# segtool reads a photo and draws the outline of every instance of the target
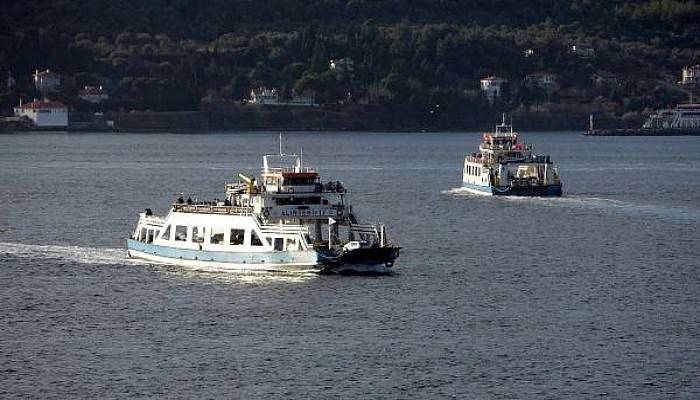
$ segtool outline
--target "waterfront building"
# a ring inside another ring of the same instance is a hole
[[[68,109],[62,102],[45,100],[34,100],[34,102],[22,104],[21,99],[19,105],[13,109],[16,117],[27,117],[39,128],[64,128],[68,126]]]
[[[288,106],[319,106],[315,101],[315,96],[312,94],[294,95],[289,99],[285,100],[281,99],[278,90],[274,88],[272,89],[260,88],[251,90],[249,101],[249,103],[259,105]]]
[[[280,105],[280,99],[278,90],[274,88],[273,89],[259,88],[257,89],[251,89],[250,95],[249,102],[253,104],[264,105]]]

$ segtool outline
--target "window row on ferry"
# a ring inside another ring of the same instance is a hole
[[[232,246],[254,246],[252,247],[264,246],[263,240],[276,251],[295,251],[300,250],[300,244],[296,239],[292,238],[272,237],[274,238],[261,238],[259,234],[254,230],[239,229],[211,228],[194,226],[190,228],[184,225],[176,225],[173,233],[171,236],[171,225],[168,225],[160,237],[158,235],[159,231],[147,230],[142,227],[140,236],[137,240],[147,243],[152,243],[154,239],[158,238],[165,241],[186,242],[201,244],[207,244],[221,246],[227,245]]]
[[[469,165],[466,166],[467,170],[467,174],[475,176],[480,176],[482,168]]]

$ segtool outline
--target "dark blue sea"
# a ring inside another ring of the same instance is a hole
[[[460,191],[463,156],[477,149],[480,133],[290,133],[283,138],[288,152],[303,150],[305,165],[315,166],[326,179],[341,180],[350,189],[355,211],[367,222],[386,222],[390,237],[403,248],[394,276],[369,278],[302,275],[229,274],[191,271],[127,259],[124,244],[144,207],[163,214],[180,192],[202,199],[223,196],[224,183],[236,180],[238,172],[258,173],[262,154],[277,152],[277,133],[161,134],[98,133],[94,134],[29,133],[0,135],[0,398],[59,399],[131,398],[222,399],[699,399],[700,391],[700,137],[585,137],[573,132],[523,133],[524,139],[557,161],[565,184],[562,199],[487,198]]]

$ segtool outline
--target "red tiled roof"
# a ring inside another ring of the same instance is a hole
[[[22,109],[48,109],[67,108],[64,104],[58,101],[52,101],[38,100],[32,102],[23,104],[16,107]]]

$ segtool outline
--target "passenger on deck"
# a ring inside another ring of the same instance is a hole
[[[177,200],[177,203],[180,204],[184,204],[184,200],[182,196],[179,196]]]
[[[193,199],[192,201],[191,197],[188,197],[187,201],[186,201],[188,205],[192,205],[193,203]]]

